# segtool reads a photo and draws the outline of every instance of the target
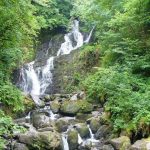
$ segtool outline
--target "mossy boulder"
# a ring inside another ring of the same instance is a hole
[[[100,122],[98,118],[92,118],[90,122],[90,127],[93,133],[95,134],[98,130],[100,127]]]
[[[68,138],[69,150],[76,150],[78,147],[78,132],[74,129],[73,129],[69,131],[68,134]]]
[[[49,150],[60,150],[61,144],[61,137],[59,133],[54,131],[55,132],[50,131],[46,131],[44,132],[28,132],[24,134],[20,134],[19,137],[19,141],[22,143],[26,144],[29,148],[30,149],[35,149],[46,150],[44,149]]]
[[[71,115],[75,115],[80,112],[81,113],[88,113],[92,111],[93,109],[93,105],[89,103],[85,100],[79,100],[77,101],[65,101],[61,106],[60,112],[64,114]]]
[[[53,113],[58,113],[60,108],[60,103],[57,101],[52,101],[50,104],[51,109]]]
[[[129,150],[131,146],[131,143],[129,137],[125,136],[122,136],[118,138],[111,139],[109,143],[112,144],[113,147],[117,150]]]
[[[150,148],[150,138],[146,138],[148,139],[144,139],[136,141],[131,147],[130,150],[149,150]]]
[[[86,124],[84,123],[79,123],[75,125],[77,130],[79,133],[81,137],[85,139],[90,137],[90,132]]]
[[[61,118],[57,120],[55,124],[58,132],[65,132],[67,130],[69,122],[68,124],[68,120]]]
[[[15,143],[13,147],[13,150],[29,150],[27,146],[25,144],[21,143]]]

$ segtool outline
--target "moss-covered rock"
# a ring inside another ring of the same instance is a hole
[[[46,150],[44,149],[49,150],[60,150],[61,141],[61,137],[59,133],[58,132],[46,131],[44,132],[28,132],[24,134],[20,134],[19,136],[19,140],[20,142],[25,144],[29,146],[29,149],[35,149]]]
[[[60,103],[57,101],[52,101],[50,104],[51,109],[53,113],[58,113],[60,108]]]
[[[77,112],[76,119],[77,119],[81,122],[87,122],[85,121],[92,117],[92,114],[78,113]]]
[[[98,118],[92,118],[90,122],[90,127],[93,133],[95,134],[98,130],[100,127],[100,122]]]
[[[77,130],[79,133],[81,137],[85,139],[90,137],[90,133],[88,128],[86,124],[84,123],[79,123],[75,125]]]
[[[120,136],[122,137],[112,139],[110,140],[110,144],[112,144],[115,149],[118,150],[129,150],[131,146],[131,143],[129,137],[125,136]]]
[[[73,115],[75,115],[80,112],[83,113],[88,113],[92,111],[93,109],[93,105],[89,103],[85,100],[80,100],[78,101],[65,101],[61,106],[60,112],[64,114]]]
[[[69,122],[68,124],[68,120],[61,118],[57,120],[55,124],[58,132],[65,132],[67,130]]]
[[[73,129],[69,131],[68,134],[68,138],[69,150],[76,150],[78,147],[78,132],[74,129]]]
[[[150,138],[146,138],[148,139],[144,139],[136,141],[131,147],[130,150],[149,150],[150,148]]]

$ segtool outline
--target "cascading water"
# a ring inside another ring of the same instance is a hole
[[[38,68],[35,68],[34,65],[36,62],[32,62],[25,65],[25,67],[22,67],[20,72],[21,78],[20,87],[26,94],[30,94],[35,102],[38,104],[39,103],[39,99],[38,96],[45,94],[45,92],[48,86],[52,84],[53,74],[52,76],[52,71],[54,68],[54,62],[55,56],[52,56],[48,59],[47,60],[46,65]],[[74,20],[73,24],[72,31],[64,36],[64,38],[65,42],[61,44],[61,46],[57,53],[57,56],[68,54],[73,50],[74,50],[82,46],[83,46],[84,43],[88,43],[91,37],[94,27],[91,31],[89,35],[85,41],[83,40],[84,38],[82,34],[79,30],[79,22],[78,20]],[[46,52],[46,57],[48,53],[49,52]],[[73,46],[74,45],[76,46]]]

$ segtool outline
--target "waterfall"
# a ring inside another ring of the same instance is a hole
[[[53,76],[52,71],[54,68],[54,60],[56,56],[50,56],[46,61],[46,65],[38,68],[34,67],[35,62],[34,61],[27,64],[23,67],[21,69],[20,74],[21,78],[20,79],[20,83],[19,87],[27,94],[30,94],[34,100],[38,105],[39,101],[39,96],[45,94],[46,90],[53,82]],[[88,43],[91,37],[94,27],[91,31],[88,37],[85,41],[83,40],[84,38],[82,34],[79,30],[79,22],[78,20],[74,20],[73,23],[72,31],[69,33],[64,35],[64,43],[62,43],[60,48],[59,48],[57,52],[57,56],[68,54],[72,51],[81,47],[84,43]],[[45,52],[47,57],[48,54],[48,50]]]
[[[46,90],[47,87],[51,84],[52,84],[52,72],[51,72],[54,68],[54,63],[53,65],[54,59],[54,57],[50,57],[47,61],[47,63],[44,67],[41,72],[42,72],[42,77],[40,81],[40,87],[41,91],[40,89],[40,94],[44,94]]]

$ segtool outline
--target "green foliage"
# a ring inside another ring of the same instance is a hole
[[[36,13],[37,19],[41,28],[47,28],[51,30],[57,27],[66,27],[70,18],[70,10],[72,9],[72,5],[71,0],[47,0],[47,1],[39,3],[40,2],[35,1],[34,4],[36,8]]]
[[[23,110],[23,97],[21,93],[15,86],[10,83],[2,83],[4,84],[0,85],[0,102],[1,102],[8,107],[14,108],[13,109],[13,111],[16,111]]]
[[[81,53],[80,54],[79,59],[81,62],[81,68],[85,70],[86,71],[90,71],[93,66],[97,66],[99,64],[100,56],[100,47],[99,45],[96,45],[92,46],[85,46],[85,47],[81,49]]]
[[[2,112],[4,111],[0,111],[0,149],[4,149],[5,145],[11,144],[12,143],[8,143],[11,141],[13,137],[13,133],[16,132],[24,132],[26,131],[25,128],[24,128],[13,123],[11,118],[7,116]],[[4,139],[4,137],[7,137],[7,139]]]
[[[101,68],[99,71],[94,74],[90,75],[83,83],[83,86],[85,90],[88,94],[89,98],[99,101],[102,104],[106,103],[105,104],[105,112],[109,111],[111,115],[110,119],[116,131],[120,131],[122,129],[126,130],[135,131],[146,130],[145,126],[150,125],[150,117],[149,119],[150,112],[149,110],[150,108],[148,104],[150,100],[149,97],[150,92],[149,91],[150,86],[149,85],[150,80],[149,79],[145,81],[141,79],[137,76],[134,76],[128,72],[119,72],[110,68],[111,69],[107,69]]]
[[[149,101],[150,101],[149,96],[150,92],[149,91],[150,58],[150,52],[149,54],[150,46],[149,42],[150,38],[149,34],[150,32],[150,1],[148,0],[120,0],[108,0],[104,1],[94,0],[84,1],[75,0],[74,8],[73,9],[72,14],[76,16],[80,16],[81,21],[87,21],[87,24],[95,24],[96,26],[95,32],[96,42],[100,47],[101,60],[98,60],[103,68],[99,69],[96,73],[92,73],[82,82],[82,86],[85,90],[90,99],[98,101],[105,106],[105,112],[110,114],[109,119],[114,127],[114,130],[117,131],[126,130],[127,132],[142,133],[144,137],[149,135],[150,116]],[[89,60],[93,59],[87,55],[84,56]],[[86,62],[86,68],[90,65]],[[90,67],[95,66],[93,63]],[[87,51],[88,54],[88,48]]]

